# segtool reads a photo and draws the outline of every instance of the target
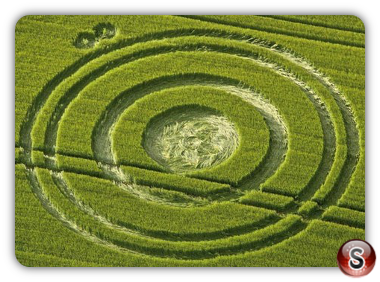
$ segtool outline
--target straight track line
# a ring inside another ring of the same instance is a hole
[[[294,34],[294,33],[273,29],[269,29],[260,27],[256,27],[249,25],[245,24],[226,22],[228,21],[217,20],[206,18],[201,17],[203,16],[192,16],[186,15],[188,16],[177,16],[180,17],[187,18],[189,19],[218,24],[229,26],[261,31],[274,34],[279,34],[297,38],[300,38],[315,41],[328,43],[341,45],[346,46],[361,48],[365,48],[365,44],[353,43],[348,43],[344,41],[340,40],[323,40],[322,38],[318,39],[308,36],[302,35],[304,36]]]
[[[270,18],[283,21],[294,23],[297,23],[304,24],[309,26],[313,26],[326,28],[334,30],[345,31],[364,34],[366,32],[358,29],[353,29],[340,27],[328,25],[329,24],[315,23],[307,22],[306,20],[290,18],[286,18],[280,15],[254,15],[258,17]]]

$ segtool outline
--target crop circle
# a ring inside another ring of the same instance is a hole
[[[95,36],[99,39],[97,40],[105,39],[109,39],[115,36],[116,32],[116,27],[110,23],[100,23],[93,28]]]
[[[24,161],[28,166],[28,176],[34,192],[48,211],[67,226],[91,240],[126,252],[130,251],[157,257],[188,259],[205,259],[255,250],[279,243],[305,229],[308,224],[307,211],[304,220],[295,211],[295,207],[300,206],[307,200],[314,200],[304,210],[318,210],[335,204],[347,186],[343,181],[332,193],[326,180],[335,166],[334,159],[338,142],[346,142],[352,152],[357,153],[357,131],[349,109],[337,89],[307,63],[281,47],[259,40],[247,40],[241,34],[190,29],[174,33],[149,35],[140,38],[124,39],[94,50],[55,78],[39,95],[21,132],[23,139]],[[241,101],[241,105],[233,112],[237,118],[251,122],[250,126],[242,126],[243,135],[227,117],[206,104],[224,104],[219,100],[209,101],[205,98],[202,106],[183,106],[179,103],[169,110],[157,105],[122,119],[124,113],[146,97],[159,96],[161,92],[186,86],[213,88]],[[48,204],[52,196],[42,188],[45,184],[31,156],[34,142],[31,137],[34,121],[50,96],[57,95],[55,108],[46,124],[45,143],[46,169],[61,193],[84,217],[73,223],[71,216],[65,216],[67,205]],[[144,130],[143,143],[133,144],[133,134],[126,136],[133,145],[123,147],[127,157],[123,159],[118,156],[116,132],[125,120],[132,134]],[[226,216],[233,209],[250,212],[253,218],[259,209],[263,214],[263,218],[249,219],[241,226],[215,215],[222,210]],[[227,222],[208,226],[196,232],[192,229],[191,220],[201,213]],[[81,121],[87,138],[80,145],[72,144],[69,130],[76,119]],[[98,199],[91,199],[83,189],[87,181],[86,177],[100,179],[105,188],[96,191]],[[349,178],[357,163],[351,159],[333,173]],[[266,205],[264,200],[247,198],[251,192],[276,199],[282,206]],[[133,203],[121,209],[117,204],[105,206],[111,194]],[[309,129],[297,117],[299,104],[309,110],[304,113],[313,122]],[[77,159],[89,161],[79,169],[66,171],[63,158],[75,167]],[[298,160],[308,154],[315,159],[314,165],[304,169]],[[100,25],[97,37],[111,38],[115,33]],[[343,139],[335,134],[334,127],[340,122],[347,133]],[[183,63],[192,59],[205,64],[205,68]],[[90,48],[84,37],[77,40],[80,48]],[[289,97],[298,99],[294,106],[281,103]],[[303,174],[302,185],[294,182],[295,173]],[[160,166],[141,158],[145,152]],[[274,81],[281,86],[278,94],[272,87]],[[157,220],[174,230],[162,230]],[[244,156],[237,153],[243,145],[247,148]],[[233,169],[239,166],[247,169],[241,174]],[[243,67],[251,72],[251,76],[243,76]],[[154,116],[147,125],[145,113]],[[260,136],[259,143],[247,137]],[[227,71],[223,68],[229,61],[233,62]],[[95,169],[89,173],[85,170],[95,164]],[[265,240],[258,239],[257,234],[265,234]],[[162,248],[156,241],[164,241],[166,245]],[[152,76],[149,68],[159,71]],[[326,108],[320,99],[329,103]],[[259,128],[261,132],[254,132],[253,128]],[[78,109],[85,109],[83,116]],[[231,239],[231,246],[224,242]],[[288,182],[295,185],[282,186]],[[221,48],[225,43],[229,48]],[[268,80],[259,79],[265,76]]]
[[[96,43],[96,37],[94,34],[87,32],[81,32],[83,33],[79,33],[76,39],[75,38],[74,44],[77,48],[84,49],[88,49],[94,47]]]

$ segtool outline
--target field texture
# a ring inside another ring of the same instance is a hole
[[[352,16],[25,16],[18,21],[15,32],[15,163],[15,251],[18,262],[28,266],[336,266],[336,255],[341,244],[350,239],[365,237],[365,27],[359,18]]]

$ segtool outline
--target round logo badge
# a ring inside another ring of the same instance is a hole
[[[342,245],[338,252],[337,259],[338,265],[340,269],[344,274],[357,277],[364,276],[370,273],[375,265],[376,257],[375,252],[371,245],[365,241],[358,239],[354,239],[346,242]]]

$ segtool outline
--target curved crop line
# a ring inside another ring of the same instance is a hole
[[[67,218],[61,213],[57,207],[52,204],[42,190],[36,175],[35,169],[27,168],[27,175],[31,182],[33,192],[43,205],[47,211],[60,221],[67,227],[77,233],[94,242],[122,252],[134,253],[141,255],[147,255],[165,258],[174,256],[175,258],[184,260],[205,259],[213,258],[219,256],[223,256],[240,253],[242,251],[251,251],[266,247],[268,246],[265,239],[269,240],[270,244],[274,244],[283,241],[289,234],[298,233],[301,229],[305,228],[305,224],[300,221],[296,221],[291,224],[285,225],[286,228],[279,233],[272,233],[269,226],[268,235],[264,236],[264,239],[257,238],[254,242],[247,242],[240,244],[234,245],[232,249],[226,246],[222,247],[216,246],[204,252],[202,249],[198,250],[192,250],[184,252],[176,250],[161,252],[155,248],[150,249],[145,247],[142,249],[132,243],[126,247],[123,243],[116,240],[107,240],[94,235],[85,230]],[[283,224],[276,219],[274,224]],[[255,233],[257,228],[247,233]],[[116,229],[120,231],[121,227]],[[259,234],[263,233],[261,230]],[[240,234],[235,236],[242,236]],[[135,233],[131,233],[133,236]]]
[[[314,106],[318,114],[323,133],[323,147],[322,158],[318,167],[312,178],[309,181],[307,185],[298,196],[299,201],[303,201],[309,199],[318,189],[324,182],[332,166],[335,154],[336,144],[336,140],[334,131],[334,127],[332,124],[330,115],[328,111],[321,102],[319,97],[305,83],[300,80],[293,74],[281,68],[275,64],[267,62],[263,62],[262,65],[270,67],[278,74],[290,80],[299,86]],[[281,52],[275,48],[275,51],[282,54],[286,51]]]
[[[352,175],[355,170],[358,163],[360,152],[359,138],[359,134],[355,119],[353,114],[349,107],[347,102],[337,89],[335,87],[324,80],[320,79],[322,80],[324,85],[329,89],[340,108],[343,116],[345,128],[347,136],[346,138],[347,146],[347,155],[343,166],[340,174],[337,180],[335,185],[335,189],[331,191],[326,197],[323,206],[326,207],[337,204],[338,200],[341,198],[344,193],[346,188],[348,185]]]
[[[190,241],[194,242],[201,241],[206,241],[224,238],[232,237],[237,235],[241,235],[252,232],[259,229],[264,228],[277,222],[281,219],[280,217],[266,218],[252,224],[243,225],[212,232],[200,232],[196,234],[181,234],[179,237],[177,233],[167,231],[163,232],[146,229],[141,228],[141,227],[126,223],[116,224],[98,213],[88,205],[82,202],[78,201],[73,192],[69,187],[62,176],[62,171],[53,171],[49,170],[52,174],[53,181],[58,188],[71,202],[73,204],[82,211],[90,215],[100,222],[111,228],[125,233],[138,235],[153,239],[159,239],[169,241]]]
[[[65,226],[71,230],[82,235],[85,239],[86,238],[91,241],[104,245],[106,245],[112,248],[117,249],[106,241],[99,238],[82,229],[73,222],[69,220],[63,215],[51,204],[49,200],[43,192],[40,186],[40,184],[36,176],[36,173],[33,168],[26,168],[26,173],[29,180],[31,184],[31,189],[33,193],[40,202],[47,212],[48,212],[58,220]]]
[[[21,128],[20,134],[21,138],[21,146],[25,149],[23,153],[23,162],[26,164],[27,168],[32,165],[31,156],[32,141],[30,134],[36,117],[39,111],[42,107],[47,98],[57,85],[67,77],[76,72],[81,66],[83,64],[87,63],[89,59],[93,59],[118,48],[124,44],[118,43],[112,46],[108,49],[91,53],[79,60],[71,66],[60,73],[44,87],[42,91],[37,96],[27,113],[26,118]],[[347,132],[347,146],[359,146],[355,143],[357,130],[353,116],[349,108],[342,97],[337,93],[333,87],[322,78],[314,73],[315,72],[309,70],[309,72],[319,79],[326,86],[330,85],[329,89],[341,109],[342,113],[344,117],[352,117],[352,119],[345,123]],[[348,173],[346,175],[348,180],[356,165],[357,159],[357,154],[353,153],[352,158],[347,158],[345,167],[351,168],[344,170]],[[260,46],[276,50],[289,60],[295,62],[290,55],[282,51],[284,50],[279,51],[279,46],[277,49],[271,48],[274,44],[261,42]],[[45,208],[57,218],[63,222],[67,221],[55,213],[42,197],[38,197]],[[35,176],[34,172],[29,170],[28,177],[35,191],[38,181]],[[240,35],[224,33],[219,32],[215,33],[211,30],[211,36],[222,37],[227,35],[228,38],[238,37],[242,38]],[[123,43],[141,42],[155,36],[149,35],[136,39],[123,41]],[[337,199],[348,183],[342,183],[341,187],[334,197]],[[203,29],[196,31],[192,31],[189,35],[206,33]],[[49,128],[51,129],[58,125],[58,118],[55,126],[53,121]],[[54,144],[49,148],[51,149],[50,154],[54,153]],[[58,113],[63,112],[65,108],[64,106],[62,109],[58,108]],[[55,166],[54,158],[49,164]],[[180,34],[184,31],[180,31],[172,34]],[[165,32],[160,35],[168,35]],[[254,44],[258,42],[253,41]],[[306,62],[306,65],[310,67]],[[49,129],[47,132],[51,132]],[[297,233],[301,231],[300,229]]]
[[[43,192],[41,188],[34,169],[28,168],[27,171],[27,175],[32,185],[32,190],[36,197],[43,203],[43,207],[51,214],[60,221],[67,227],[75,232],[80,234],[87,239],[96,243],[104,245],[108,247],[119,251],[163,258],[174,258],[182,260],[209,259],[219,256],[223,256],[241,253],[242,252],[253,251],[271,246],[272,245],[287,239],[289,235],[295,235],[302,231],[306,227],[305,223],[300,222],[290,225],[284,230],[279,233],[269,235],[268,240],[259,239],[252,242],[247,242],[231,246],[218,247],[207,250],[189,250],[185,252],[172,250],[162,250],[155,248],[145,247],[141,248],[137,245],[110,239],[100,238],[90,233],[67,218],[53,205],[50,202]],[[260,230],[254,230],[246,233],[254,233]],[[121,230],[120,227],[116,230]]]
[[[342,196],[350,180],[352,175],[355,170],[360,156],[359,133],[353,113],[348,102],[344,96],[335,85],[331,82],[329,78],[311,66],[303,60],[288,51],[283,51],[275,50],[275,52],[285,57],[294,63],[305,69],[317,79],[323,86],[327,88],[337,104],[343,117],[346,134],[347,155],[345,161],[335,185],[335,189],[329,192],[323,205],[325,208],[332,205],[337,204],[338,201]]]

